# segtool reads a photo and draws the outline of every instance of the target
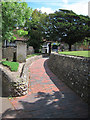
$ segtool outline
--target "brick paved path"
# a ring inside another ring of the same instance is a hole
[[[63,83],[49,70],[47,64],[47,60],[46,58],[42,58],[32,63],[32,64],[29,69],[30,71],[30,92],[26,96],[14,98],[9,101],[14,105],[15,110],[8,110],[3,114],[3,118],[87,118],[88,116],[88,108],[87,104],[82,101],[76,94]]]

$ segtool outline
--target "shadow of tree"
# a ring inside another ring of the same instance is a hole
[[[39,92],[34,94],[35,93],[29,94],[28,94],[26,98],[18,99],[17,100],[18,104],[14,107],[16,107],[16,110],[7,109],[2,115],[3,119],[8,118],[22,118],[20,119],[27,118],[43,118],[47,119],[45,118],[70,118],[68,119],[77,118],[88,118],[88,107],[86,103],[85,103],[79,98],[69,90],[65,87],[63,83],[59,84],[58,81],[59,80],[55,78],[57,77],[52,74],[47,65],[47,59],[44,64],[44,65],[46,72],[54,84],[60,89],[60,87],[65,88],[61,91],[65,94],[65,98],[64,96],[63,98],[61,92],[57,91],[52,91],[52,93]]]
[[[50,78],[52,81],[57,87],[60,91],[62,95],[64,95],[67,99],[68,97],[68,100],[72,99],[76,99],[80,101],[78,102],[82,102],[81,103],[86,101],[83,101],[83,99],[81,99],[79,95],[76,93],[62,81],[59,79],[58,78],[49,68],[48,65],[48,58],[44,63],[44,67],[47,74]],[[86,104],[87,106],[87,103]]]
[[[61,82],[59,85],[60,80],[55,76],[57,75],[54,75],[50,69],[48,67],[48,58],[44,63],[44,67],[47,74],[50,78],[52,81],[58,88],[59,89],[65,85]]]
[[[47,94],[43,92],[38,92],[37,95],[34,96],[34,99],[40,98],[34,102],[28,102],[24,100],[23,99],[18,101],[20,105],[20,108],[16,109],[18,110],[13,110],[9,109],[4,112],[6,113],[3,113],[2,117],[5,118],[87,118],[87,115],[84,109],[82,109],[82,107],[78,106],[74,106],[74,107],[73,109],[73,105],[69,103],[64,103],[64,107],[63,104],[63,100],[60,96],[59,92],[54,92],[54,94],[51,94],[53,95],[47,93]],[[29,99],[28,101],[30,101]],[[84,107],[86,106],[82,106]]]

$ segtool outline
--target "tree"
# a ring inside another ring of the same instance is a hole
[[[49,15],[47,19],[46,24],[48,24],[48,27],[46,33],[46,37],[48,34],[49,39],[54,40],[52,41],[56,41],[60,40],[68,44],[69,46],[69,50],[71,50],[71,45],[77,42],[82,41],[84,40],[87,35],[89,35],[90,32],[89,27],[90,18],[88,16],[78,15],[72,11],[68,10],[65,10],[59,9],[59,11],[54,12],[56,13],[50,14]]]
[[[14,34],[13,30],[14,30],[16,26],[23,27],[24,27],[26,23],[29,19],[32,13],[32,9],[27,6],[27,3],[23,2],[20,2],[19,4],[18,0],[16,0],[16,3],[15,0],[13,1],[15,2],[11,1],[13,2],[4,2],[0,3],[2,4],[2,36],[3,36],[2,40],[9,40],[7,41],[15,40]]]
[[[27,25],[28,27],[28,31],[29,35],[28,33],[29,38],[28,45],[30,45],[34,47],[35,51],[35,52],[39,52],[39,50],[41,46],[42,42],[43,32],[42,33],[43,29],[43,25],[44,27],[43,21],[44,23],[44,19],[46,16],[46,14],[42,14],[41,11],[36,10],[38,9],[35,9],[32,14],[31,18]]]

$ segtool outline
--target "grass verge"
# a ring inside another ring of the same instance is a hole
[[[8,68],[12,71],[16,71],[15,72],[18,70],[19,64],[18,62],[14,62],[6,61],[2,61],[2,64],[5,66],[10,67]]]
[[[90,51],[66,51],[62,52],[59,52],[59,54],[71,55],[78,56],[86,57],[90,57]]]
[[[36,54],[27,55],[27,58],[33,57],[34,56],[41,55],[41,53],[34,53]]]

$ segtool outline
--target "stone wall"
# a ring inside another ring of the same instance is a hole
[[[30,90],[30,80],[29,71],[29,67],[32,63],[33,62],[38,59],[42,58],[42,55],[38,55],[40,56],[35,56],[27,59],[26,62],[27,63],[19,63],[19,67],[20,67],[18,71],[16,72],[12,72],[6,67],[5,67],[0,64],[0,72],[2,76],[0,76],[1,77],[3,78],[1,80],[0,78],[0,82],[2,82],[2,89],[3,87],[2,91],[2,95],[3,97],[10,96],[14,97],[17,96],[22,96],[27,94]],[[21,69],[20,64],[24,64],[23,65]]]
[[[14,53],[15,51],[16,53],[16,48],[14,47],[9,47],[5,48],[2,48],[2,58],[5,58],[9,60],[10,61],[12,61],[14,56],[13,57]]]
[[[29,46],[27,50],[27,55],[34,54],[34,50],[33,46]]]
[[[27,49],[27,44],[21,41],[19,42],[18,40],[17,45],[17,53],[16,51],[17,55],[17,61],[20,62],[25,62],[26,61]]]
[[[90,84],[89,83],[89,78],[88,80],[89,72],[89,64],[90,60],[89,58],[79,57],[64,55],[55,54],[51,54],[51,55],[48,61],[48,65],[50,69],[51,69],[53,73],[55,73],[60,80],[61,80],[78,94],[81,98],[87,102],[88,102],[88,91],[89,91],[88,89]]]
[[[16,96],[22,96],[26,94],[27,94],[27,86],[25,82],[22,82],[24,81],[20,78],[17,78],[17,75],[16,78],[13,77],[10,72],[4,69],[1,69],[0,67],[0,71],[2,71],[2,96],[5,97],[10,97],[8,96],[16,97],[14,96],[18,97]]]
[[[21,41],[19,42],[18,40],[17,45],[17,47],[6,47],[2,49],[2,58],[5,58],[9,60],[7,61],[13,61],[14,58],[16,56],[16,61],[19,62],[25,62],[26,61],[27,49],[27,44]],[[14,52],[15,53],[17,54],[14,56]]]
[[[28,88],[29,88],[28,91],[30,91],[30,79],[29,72],[30,74],[29,67],[34,61],[39,59],[42,58],[42,55],[38,55],[40,56],[36,56],[26,59],[26,63],[23,68],[22,75],[21,73],[21,78],[25,81],[26,81]]]

